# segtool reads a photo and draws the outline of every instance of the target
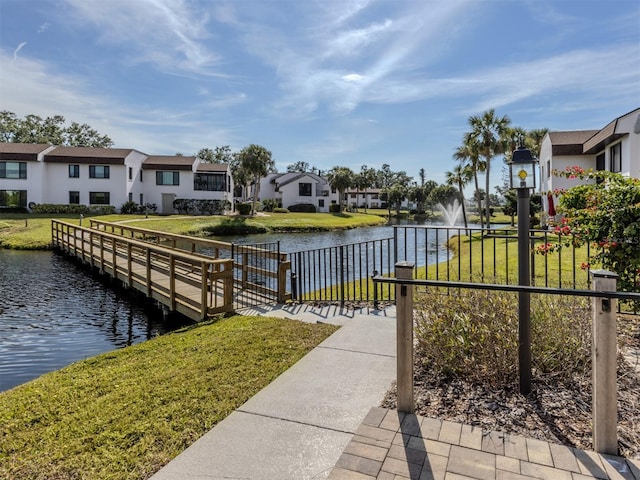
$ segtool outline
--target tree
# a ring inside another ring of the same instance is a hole
[[[357,178],[357,182],[359,183],[359,188],[363,188],[365,195],[365,201],[364,205],[365,209],[365,213],[367,212],[368,202],[368,190],[374,186],[375,182],[376,172],[374,168],[370,168],[365,165],[362,165],[360,173]]]
[[[395,207],[396,215],[399,216],[402,203],[405,199],[407,195],[407,187],[403,184],[399,182],[395,182],[387,191],[387,200],[389,208],[391,208],[391,206]]]
[[[81,146],[107,148],[112,146],[113,142],[108,136],[99,134],[96,130],[86,124],[79,124],[73,121],[70,126],[65,127],[65,117],[58,115],[43,119],[36,115],[28,115],[21,119],[12,112],[4,110],[0,112],[0,140],[4,142],[48,144],[64,146]]]
[[[231,150],[231,148],[227,145],[222,146],[218,146],[213,149],[207,148],[203,148],[198,151],[196,155],[197,158],[206,163],[221,164],[232,164],[235,154]]]
[[[479,191],[478,172],[485,170],[485,162],[481,160],[477,147],[470,133],[464,135],[462,146],[458,147],[453,158],[469,166],[472,172],[475,186],[475,191]],[[477,200],[477,208],[480,219],[480,224],[483,225],[482,199],[473,197]]]
[[[260,186],[260,179],[275,169],[275,163],[269,150],[259,145],[252,144],[244,148],[238,154],[240,166],[246,179],[251,179],[254,185],[253,194],[253,198],[251,214],[255,215]]]
[[[459,194],[458,189],[450,185],[437,185],[430,193],[430,201],[434,204],[438,204],[445,205],[453,203],[454,200],[459,200]]]
[[[466,229],[468,226],[464,197],[464,187],[471,179],[473,175],[470,167],[462,164],[459,164],[454,167],[453,171],[448,171],[445,173],[446,177],[446,181],[448,185],[454,186],[458,187],[459,193],[462,200],[461,201],[464,224]]]
[[[469,117],[468,121],[471,128],[471,132],[469,132],[469,139],[477,150],[480,157],[484,157],[485,165],[485,211],[486,227],[490,228],[490,204],[489,200],[490,184],[490,168],[491,160],[496,156],[505,152],[505,137],[511,120],[506,116],[496,117],[494,109],[490,109],[482,114]]]
[[[313,172],[312,171],[308,162],[302,161],[298,161],[294,163],[287,166],[287,172],[292,173],[298,172],[303,173]]]
[[[345,190],[352,185],[354,173],[350,168],[335,166],[327,173],[327,178],[331,187],[337,191],[339,196],[339,211],[342,212]]]

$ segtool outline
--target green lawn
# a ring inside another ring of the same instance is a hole
[[[143,215],[105,215],[94,218],[112,222],[125,222],[132,226],[180,234],[204,235],[206,230],[221,225],[231,233],[241,232],[243,227],[256,228],[266,232],[325,231],[339,229],[345,229],[384,224],[385,219],[375,215],[367,215],[360,213],[331,214],[327,213],[272,213],[250,217],[228,216],[151,216],[147,218]],[[29,249],[47,249],[51,241],[51,219],[56,218],[75,224],[79,223],[79,216],[50,215],[6,214],[0,217],[0,248]],[[83,226],[89,226],[89,217],[83,219]]]
[[[264,317],[235,316],[220,321],[201,324],[139,344],[87,359],[0,394],[0,479],[52,480],[78,478],[97,480],[142,479],[150,476],[288,368],[334,331],[337,327]]]

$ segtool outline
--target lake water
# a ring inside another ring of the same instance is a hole
[[[48,251],[13,251],[0,249],[0,391],[6,390],[35,378],[40,375],[94,355],[143,341],[176,327],[162,321],[162,315],[156,310],[149,310],[147,302],[140,297],[133,296],[125,290],[116,291],[68,259]],[[280,241],[280,250],[286,253],[393,237],[393,227],[389,225],[328,232],[284,234],[270,234],[219,238],[224,241],[240,243],[262,243]]]
[[[30,380],[44,373],[58,369],[76,361],[118,348],[141,342],[166,331],[170,328],[157,310],[149,308],[145,299],[130,296],[127,292],[115,290],[69,260],[50,251],[16,251],[0,249],[0,392]]]

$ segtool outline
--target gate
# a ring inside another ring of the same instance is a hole
[[[238,309],[278,302],[283,303],[291,297],[286,288],[287,271],[290,270],[290,263],[287,259],[287,253],[280,253],[280,241],[271,243],[249,244],[231,244],[231,257],[234,262],[234,308]]]

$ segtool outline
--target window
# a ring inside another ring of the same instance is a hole
[[[379,195],[377,194],[372,194],[371,197],[371,199],[379,199]]]
[[[139,205],[140,203],[140,205],[144,205],[144,196],[141,192],[140,197]]]
[[[621,143],[616,144],[610,147],[610,168],[611,172],[615,172],[618,173],[622,171],[621,147]]]
[[[157,171],[156,174],[156,185],[179,185],[179,172],[171,172]]]
[[[546,165],[547,174],[547,178],[550,178],[551,176],[551,161],[549,160],[547,160]]]
[[[80,196],[79,191],[69,191],[69,204],[80,204]]]
[[[110,192],[90,192],[89,195],[90,199],[89,203],[99,205],[110,205]]]
[[[0,162],[0,178],[13,179],[27,179],[27,167],[26,162]]]
[[[354,198],[356,198],[356,194],[355,193],[351,193],[353,194],[350,194],[350,198],[356,199]]]
[[[80,166],[78,165],[69,165],[69,177],[72,178],[79,178],[80,174]]]
[[[103,178],[105,179],[110,178],[110,167],[101,165],[89,165],[89,178]]]
[[[128,200],[129,202],[133,202],[133,193],[131,192],[129,192],[128,196]]]
[[[140,172],[139,179],[140,177],[140,182],[143,182],[143,170],[140,170],[139,174]]]
[[[206,174],[196,173],[194,176],[194,190],[201,191],[226,191],[225,179],[225,175],[213,174]]]
[[[128,179],[131,180],[132,180],[133,175],[133,171],[132,167],[128,167]]]
[[[16,207],[27,208],[27,190],[0,190],[0,207]]]
[[[325,207],[325,203],[324,199],[319,199],[318,202],[318,207],[323,208]]]
[[[605,154],[603,153],[601,154],[596,156],[596,170],[605,170]]]
[[[299,196],[312,196],[312,184],[310,183],[299,183]]]

